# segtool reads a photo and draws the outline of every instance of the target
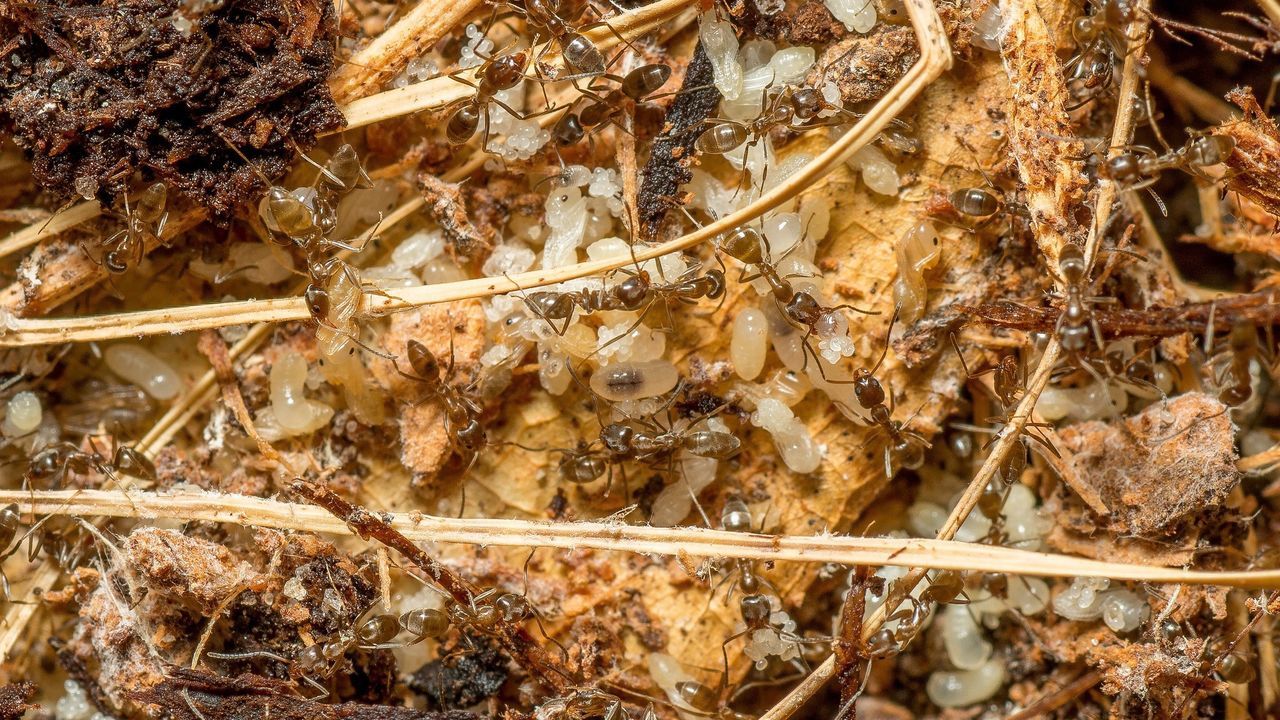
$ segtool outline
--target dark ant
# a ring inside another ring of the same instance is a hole
[[[474,463],[478,455],[488,444],[487,435],[479,420],[483,408],[470,396],[470,386],[466,389],[460,389],[451,383],[456,369],[454,362],[451,337],[450,350],[450,361],[442,377],[440,363],[431,351],[421,342],[411,339],[406,342],[406,354],[412,373],[397,369],[405,377],[423,384],[426,391],[426,398],[437,398],[443,406],[446,428],[455,452],[461,457],[467,470]]]
[[[1169,169],[1177,169],[1199,178],[1208,179],[1202,169],[1224,163],[1234,152],[1235,140],[1229,136],[1217,135],[1198,135],[1188,140],[1182,147],[1159,154],[1146,146],[1130,146],[1124,151],[1106,160],[1100,167],[1102,174],[1130,190],[1147,188],[1157,182],[1162,172]]]
[[[676,281],[668,283],[654,283],[646,270],[635,271],[625,280],[613,286],[573,291],[539,291],[525,295],[523,299],[530,310],[547,322],[558,335],[564,335],[572,321],[576,309],[588,314],[614,310],[640,311],[640,315],[631,328],[610,342],[624,337],[636,329],[656,302],[661,301],[667,304],[669,314],[670,302],[693,303],[702,298],[718,299],[724,296],[725,280],[723,271],[713,269],[700,276],[696,275],[697,268],[693,267]],[[553,321],[564,321],[558,328]]]
[[[904,423],[892,419],[893,407],[884,405],[887,395],[875,374],[887,355],[890,334],[896,318],[896,312],[890,323],[881,355],[871,369],[858,368],[853,375],[854,394],[862,410],[869,412],[869,419],[862,418],[877,429],[874,434],[884,433],[888,440],[884,449],[884,465],[888,478],[893,476],[893,462],[906,469],[918,469],[924,463],[924,451],[932,446],[921,434],[904,428]],[[887,397],[892,404],[893,397]]]
[[[167,187],[164,182],[155,182],[138,196],[135,204],[131,205],[127,190],[123,195],[124,213],[111,213],[124,221],[124,227],[101,242],[101,246],[113,246],[101,256],[100,264],[113,274],[121,274],[127,271],[131,262],[141,262],[144,256],[147,242],[158,238],[163,231],[168,215],[166,211]]]
[[[762,277],[768,285],[775,303],[783,318],[794,327],[806,331],[801,343],[805,356],[806,366],[809,356],[813,357],[824,380],[836,383],[847,383],[852,381],[828,379],[817,353],[807,341],[815,334],[821,335],[830,330],[838,330],[845,320],[839,311],[849,309],[862,314],[875,315],[877,311],[864,310],[850,304],[825,306],[809,291],[795,289],[789,279],[780,275],[773,263],[764,257],[767,242],[759,230],[751,226],[741,226],[719,241],[718,246],[720,250],[747,266],[754,266],[755,275],[742,275],[739,281],[746,282]]]
[[[446,136],[451,144],[460,145],[469,141],[478,130],[482,117],[486,116],[489,106],[495,104],[519,119],[528,119],[528,115],[519,112],[497,98],[498,93],[515,88],[526,79],[525,71],[530,63],[527,53],[521,51],[509,55],[484,57],[482,65],[476,72],[477,83],[462,76],[462,70],[448,76],[457,81],[475,88],[475,95],[461,100],[459,105],[450,114],[446,126]],[[482,147],[487,148],[489,143],[487,122]]]
[[[1078,45],[1094,49],[1100,42],[1105,42],[1114,55],[1124,57],[1128,55],[1133,45],[1140,39],[1127,34],[1128,26],[1138,18],[1138,8],[1129,0],[1093,0],[1094,12],[1076,19],[1072,26],[1072,34]]]
[[[1026,393],[1025,372],[1016,354],[1004,355],[994,367],[976,371],[970,370],[953,332],[951,338],[952,345],[962,365],[967,381],[974,382],[987,373],[993,373],[992,392],[1000,406],[1000,415],[987,418],[986,422],[1004,426],[1009,424],[1018,401]],[[1026,448],[1022,447],[1007,454],[997,471],[1007,487],[1020,477],[1026,466]],[[1059,451],[1048,439],[1034,432],[1033,428],[1052,428],[1052,424],[1028,421],[1024,424],[1021,434],[1025,437],[1040,443],[1056,457],[1060,457]],[[956,424],[958,428],[990,433],[989,429]],[[1003,506],[1003,495],[999,503]],[[994,442],[994,437],[986,446]]]
[[[145,455],[130,446],[116,445],[109,458],[101,453],[91,438],[92,452],[87,452],[72,443],[64,441],[44,448],[31,457],[24,480],[24,484],[33,480],[40,481],[42,486],[50,488],[60,487],[62,481],[68,472],[79,475],[96,471],[110,478],[118,480],[118,473],[153,481],[157,478],[155,466]]]
[[[636,105],[652,99],[652,95],[666,83],[672,73],[669,65],[656,63],[637,67],[621,77],[614,75],[605,75],[604,79],[616,81],[620,86],[602,95],[598,93],[605,89],[594,84],[580,90],[590,102],[578,112],[568,111],[556,124],[553,130],[553,136],[558,147],[567,147],[577,143],[590,132],[610,124],[618,125],[617,119],[629,112],[634,113]],[[625,132],[631,131],[619,126]]]
[[[1224,404],[1231,407],[1237,407],[1247,402],[1253,396],[1251,364],[1258,355],[1259,339],[1256,326],[1248,322],[1238,322],[1233,325],[1228,338],[1227,353],[1227,362],[1215,378],[1216,383],[1220,388],[1217,398]]]
[[[926,574],[928,584],[917,597],[908,594],[905,599],[909,606],[895,611],[886,618],[885,622],[897,621],[898,625],[893,629],[882,627],[867,640],[867,650],[872,659],[884,659],[901,653],[912,640],[920,633],[931,614],[933,604],[968,603],[963,574],[956,570],[942,570],[930,579]]]

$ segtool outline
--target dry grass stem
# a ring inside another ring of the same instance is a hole
[[[391,526],[416,542],[457,543],[487,546],[575,548],[674,556],[713,557],[849,565],[918,567],[928,569],[966,569],[981,567],[988,571],[1047,577],[1093,576],[1132,581],[1221,585],[1246,588],[1280,588],[1280,570],[1220,572],[1109,562],[982,544],[926,539],[877,538],[739,533],[688,527],[666,528],[598,522],[553,523],[519,520],[442,518],[412,513],[390,514]],[[100,491],[0,491],[0,506],[15,502],[24,514],[125,517],[135,519],[222,522],[284,530],[320,532],[342,535],[353,534],[347,525],[319,507],[224,493],[171,493]]]

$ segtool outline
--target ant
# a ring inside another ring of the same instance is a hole
[[[102,241],[101,246],[114,246],[101,256],[100,264],[113,274],[121,274],[127,271],[131,262],[142,262],[147,242],[159,238],[169,217],[166,211],[167,187],[164,182],[155,182],[138,196],[136,203],[131,206],[128,191],[123,192],[124,213],[110,213],[124,220],[124,228]]]
[[[440,363],[432,352],[422,343],[412,338],[406,342],[406,355],[412,374],[396,368],[402,376],[423,384],[428,398],[433,397],[439,400],[444,408],[445,424],[452,447],[465,464],[464,474],[474,463],[479,453],[488,445],[488,439],[485,431],[479,420],[483,408],[470,396],[471,385],[462,390],[451,383],[456,370],[451,336],[450,343],[450,361],[442,377]]]
[[[892,419],[893,406],[885,406],[886,394],[883,386],[875,375],[887,355],[890,334],[897,317],[896,311],[890,323],[881,355],[871,369],[860,368],[855,371],[852,382],[855,396],[862,410],[869,412],[869,419],[862,418],[876,429],[872,436],[883,433],[889,439],[884,449],[884,465],[887,477],[893,477],[893,463],[907,469],[918,469],[924,463],[924,451],[932,446],[920,433],[903,428],[905,423]],[[894,398],[888,397],[892,404]]]
[[[646,270],[637,270],[621,283],[605,287],[572,291],[540,291],[524,295],[523,299],[530,310],[547,322],[557,334],[563,336],[572,322],[575,310],[590,314],[607,311],[640,311],[640,315],[629,330],[614,338],[610,343],[626,336],[639,327],[654,304],[660,300],[667,304],[669,317],[671,301],[691,304],[702,298],[719,299],[724,297],[725,279],[723,271],[714,269],[698,277],[696,265],[673,282],[666,283],[654,282]],[[563,321],[558,328],[554,321]]]
[[[1127,34],[1128,26],[1136,20],[1139,12],[1136,4],[1129,0],[1093,0],[1094,13],[1077,18],[1072,24],[1072,34],[1078,45],[1090,49],[1096,49],[1100,44],[1105,42],[1110,52],[1117,56],[1126,57],[1135,43],[1140,39]]]
[[[652,99],[652,95],[668,81],[672,72],[670,66],[663,63],[652,63],[635,68],[624,76],[606,75],[605,78],[619,83],[619,87],[611,90],[602,96],[597,93],[605,88],[591,85],[580,91],[591,102],[579,111],[567,111],[555,124],[552,133],[557,147],[569,147],[582,140],[588,133],[612,123],[625,132],[631,132],[617,123],[617,118],[629,112],[634,113],[636,105]]]
[[[1231,407],[1239,407],[1248,401],[1253,395],[1251,366],[1259,354],[1259,336],[1256,328],[1252,323],[1241,321],[1233,325],[1229,335],[1226,352],[1227,360],[1221,371],[1215,375],[1215,382],[1219,386],[1218,399],[1224,404]]]
[[[469,141],[479,129],[482,117],[486,117],[490,105],[497,105],[515,117],[524,120],[532,117],[514,109],[497,97],[499,93],[518,87],[527,77],[524,73],[529,64],[528,53],[520,51],[508,55],[484,57],[482,65],[476,72],[477,81],[473,82],[462,76],[462,70],[454,73],[448,77],[474,88],[476,92],[473,96],[463,99],[450,114],[446,126],[446,136],[451,144],[460,145]],[[488,127],[486,122],[482,147],[487,148],[489,144]]]
[[[788,278],[781,276],[773,262],[765,258],[764,251],[768,243],[759,230],[751,226],[741,226],[730,233],[717,244],[720,250],[747,266],[753,266],[755,274],[739,277],[742,282],[763,278],[768,285],[775,303],[783,318],[794,327],[806,331],[801,343],[804,352],[806,365],[809,357],[813,357],[824,380],[836,383],[846,383],[851,381],[829,379],[816,352],[809,343],[809,338],[815,334],[821,337],[847,329],[847,321],[839,311],[849,309],[862,314],[877,315],[877,311],[864,310],[850,304],[824,306],[810,290],[795,288]]]
[[[944,570],[938,572],[931,578],[926,575],[928,583],[918,596],[908,594],[905,599],[909,606],[895,611],[886,618],[885,623],[897,621],[896,628],[882,627],[867,640],[868,655],[874,659],[883,659],[900,654],[921,631],[932,613],[934,604],[968,603],[963,573],[956,570]]]
[[[68,472],[79,475],[96,471],[112,479],[117,479],[117,473],[154,481],[156,477],[156,469],[151,460],[134,448],[117,444],[108,459],[98,449],[91,437],[92,452],[87,452],[67,441],[60,442],[38,451],[29,461],[24,483],[36,480],[46,487],[57,488]]]
[[[965,360],[954,333],[950,337],[953,348],[960,360],[967,381],[973,382],[989,372],[993,375],[992,388],[980,385],[994,396],[1000,407],[1000,415],[987,418],[987,422],[1005,426],[1012,421],[1011,415],[1019,400],[1026,392],[1025,371],[1016,354],[1006,354],[993,366],[982,370],[972,371]],[[1026,465],[1026,452],[1023,448],[1007,455],[998,469],[999,474],[1008,486],[1021,475]],[[1060,457],[1059,451],[1048,439],[1032,431],[1033,428],[1053,428],[1052,424],[1028,421],[1024,424],[1021,434],[1041,444],[1056,457]],[[956,424],[959,429],[991,432],[988,429]]]
[[[1208,178],[1202,169],[1224,163],[1234,152],[1235,140],[1229,136],[1217,135],[1198,135],[1188,140],[1181,148],[1167,150],[1164,154],[1158,154],[1147,146],[1131,146],[1126,150],[1106,160],[1101,167],[1102,174],[1130,190],[1148,188],[1156,182],[1165,169],[1178,169],[1199,178]]]

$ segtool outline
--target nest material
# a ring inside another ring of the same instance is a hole
[[[343,120],[325,82],[334,64],[335,23],[332,4],[323,0],[248,0],[244,2],[191,4],[173,0],[58,0],[54,2],[0,3],[0,37],[8,38],[0,50],[0,126],[29,152],[36,182],[58,196],[95,195],[101,200],[113,199],[125,190],[135,172],[165,181],[218,216],[226,216],[260,189],[263,177],[279,177],[291,166],[296,148],[310,148],[319,133],[342,126]]]

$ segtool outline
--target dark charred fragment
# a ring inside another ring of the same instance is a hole
[[[669,209],[683,204],[678,198],[679,188],[693,179],[689,168],[694,156],[694,144],[705,127],[705,121],[716,109],[722,96],[714,86],[712,65],[700,41],[689,64],[681,87],[667,112],[667,130],[653,140],[650,154],[643,171],[643,180],[638,195],[638,215],[644,235],[651,237],[656,234]]]
[[[130,693],[130,700],[155,707],[155,716],[169,720],[261,720],[266,717],[275,720],[478,720],[479,714],[461,711],[433,712],[404,707],[352,703],[328,704],[300,699],[290,684],[253,675],[226,677],[204,671],[169,665],[166,669],[166,679],[155,687]]]
[[[469,635],[452,648],[442,650],[442,657],[425,664],[409,677],[406,684],[413,692],[426,699],[428,709],[439,710],[471,707],[496,695],[509,676],[506,657],[500,652],[496,644],[486,638]]]
[[[257,171],[275,179],[292,164],[296,148],[311,148],[317,134],[340,127],[344,121],[325,84],[334,62],[334,5],[326,0],[254,0],[203,4],[196,11],[179,0],[54,0],[50,2],[9,2],[0,4],[0,37],[9,38],[0,48],[0,124],[31,157],[33,175],[39,184],[62,199],[78,196],[77,179],[105,203],[116,199],[140,170],[146,180],[161,179],[217,216],[224,217],[262,187]],[[257,167],[252,169],[228,144],[233,145]]]
[[[38,687],[34,682],[26,681],[20,681],[0,686],[0,720],[19,720],[27,710],[37,707],[27,703],[33,697]]]
[[[1147,310],[1098,307],[1092,309],[1092,315],[1104,337],[1109,339],[1145,337],[1154,338],[1170,337],[1186,333],[1201,334],[1206,332],[1212,315],[1212,330],[1216,333],[1228,332],[1236,322],[1248,322],[1260,327],[1280,323],[1280,293],[1271,290],[1207,302],[1191,303],[1176,307],[1151,306]],[[1051,331],[1056,326],[1062,310],[1051,307],[1032,307],[1012,301],[1000,301],[975,307],[960,306],[961,310],[990,325],[1028,331]]]

